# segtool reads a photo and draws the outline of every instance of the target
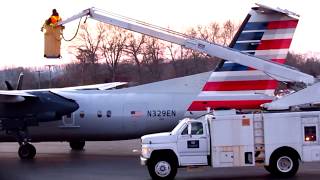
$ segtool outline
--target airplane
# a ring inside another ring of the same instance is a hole
[[[20,90],[0,91],[0,128],[4,131],[0,131],[0,142],[18,142],[20,145],[18,153],[21,159],[32,159],[36,154],[36,148],[29,142],[67,141],[74,150],[84,149],[85,141],[104,141],[134,139],[146,134],[167,131],[173,128],[182,118],[195,116],[205,112],[209,109],[259,109],[261,104],[271,101],[275,98],[274,94],[278,82],[274,77],[259,70],[254,65],[249,67],[232,62],[225,58],[213,71],[131,87],[118,89],[111,88],[94,90],[83,88],[64,88],[37,90]],[[224,48],[229,52],[233,51],[232,48],[242,52],[237,55],[249,58],[257,57],[284,64],[298,21],[297,15],[286,10],[270,8],[259,4],[252,8],[240,27],[228,48]],[[142,33],[151,31],[142,28]],[[198,48],[204,48],[198,44]]]

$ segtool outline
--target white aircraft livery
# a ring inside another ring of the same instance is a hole
[[[73,149],[82,149],[87,141],[97,141],[122,140],[136,138],[146,134],[171,130],[181,119],[187,116],[193,116],[205,113],[207,109],[259,109],[261,104],[272,101],[274,97],[274,92],[277,87],[277,81],[275,77],[264,73],[253,62],[251,67],[245,66],[247,61],[243,60],[239,63],[238,59],[255,58],[259,61],[269,61],[275,65],[284,63],[298,22],[297,14],[278,8],[274,9],[261,5],[252,8],[242,24],[229,47],[224,47],[210,43],[204,42],[205,45],[198,43],[204,41],[183,36],[184,40],[189,43],[186,48],[194,44],[200,51],[205,52],[206,48],[215,47],[228,52],[214,51],[219,58],[226,57],[213,72],[207,72],[128,88],[114,89],[120,83],[102,85],[109,88],[99,88],[99,84],[86,87],[36,90],[20,90],[0,91],[0,123],[1,127],[0,142],[11,142],[16,141],[20,144],[19,155],[21,159],[29,159],[35,157],[36,149],[28,142],[68,141]],[[179,43],[181,39],[175,34],[170,36],[169,31],[162,37],[165,40]],[[135,24],[127,27],[140,27],[134,30],[148,35],[149,29]],[[96,15],[90,11],[91,18],[105,22],[102,15]],[[116,24],[118,21],[109,21]]]

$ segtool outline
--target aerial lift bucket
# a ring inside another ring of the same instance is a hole
[[[45,31],[44,32],[44,57],[47,58],[59,58],[61,57],[60,53],[61,41],[61,37],[63,29],[64,28],[60,26],[56,26],[44,25],[44,27],[43,27]]]

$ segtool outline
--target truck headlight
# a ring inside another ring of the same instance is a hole
[[[150,147],[146,147],[142,146],[141,153],[142,156],[145,157],[149,157],[152,150]]]

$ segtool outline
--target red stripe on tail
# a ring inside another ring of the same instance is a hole
[[[271,59],[271,61],[276,62],[282,64],[284,64],[286,61],[286,59]],[[256,70],[256,69],[249,67],[248,71],[249,70]]]
[[[202,90],[205,91],[232,91],[251,90],[259,90],[274,89],[276,88],[278,84],[277,81],[273,80],[249,80],[247,81],[232,81],[212,82],[207,82],[205,85]]]
[[[298,20],[288,20],[286,21],[273,21],[268,23],[268,25],[267,29],[281,29],[292,28],[296,28],[297,24],[298,24]]]
[[[188,109],[188,111],[206,111],[209,106],[212,109],[219,109],[223,108],[228,109],[256,109],[260,108],[260,105],[266,103],[273,101],[271,100],[234,100],[226,101],[228,100],[225,100],[221,101],[196,101],[192,102],[192,103]]]
[[[273,61],[278,63],[283,64],[286,62],[286,59],[270,59]]]
[[[277,39],[273,40],[261,40],[261,41],[258,47],[257,46],[257,50],[262,50],[279,49],[289,49],[292,39]]]

